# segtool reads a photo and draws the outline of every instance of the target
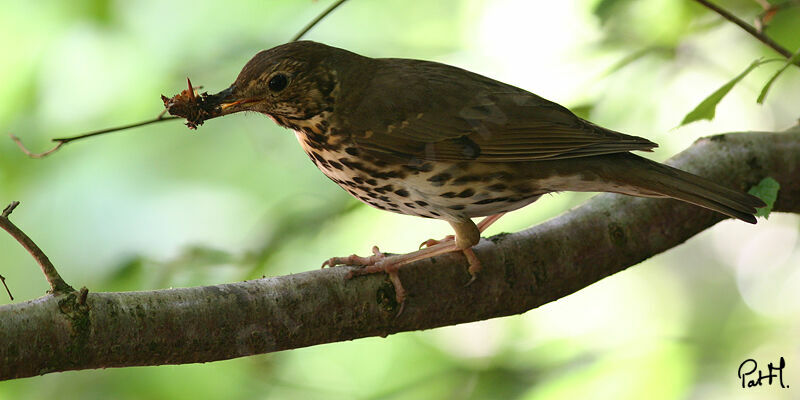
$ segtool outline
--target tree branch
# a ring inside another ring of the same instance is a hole
[[[754,37],[786,58],[791,59],[793,55],[791,51],[788,50],[773,40],[764,33],[726,10],[707,0],[694,0],[698,3],[715,12],[724,18],[738,26]],[[795,61],[794,64],[800,67],[800,61]]]
[[[394,319],[392,289],[384,276],[376,275],[344,281],[348,268],[342,267],[229,284],[142,292],[104,293],[69,293],[0,307],[0,380],[68,370],[145,365],[176,364],[213,361],[405,331],[419,330],[521,313],[565,296],[679,244],[723,219],[720,214],[673,200],[644,199],[604,193],[565,214],[521,232],[494,236],[481,242],[474,250],[485,266],[477,281],[468,287],[463,286],[470,279],[462,255],[451,254],[407,265],[399,272],[409,295],[403,316]],[[769,175],[782,185],[773,210],[800,213],[800,128],[787,133],[739,133],[706,137],[672,159],[670,164],[699,174],[743,191]]]
[[[298,33],[289,41],[297,41],[301,39],[304,35],[325,18],[333,11],[345,2],[347,0],[337,0],[313,20],[308,24]]]
[[[148,120],[116,127],[102,129],[85,133],[70,137],[55,138],[50,140],[58,144],[43,152],[39,153],[31,152],[22,142],[20,138],[13,134],[9,134],[10,138],[14,141],[23,153],[32,158],[43,158],[59,150],[63,146],[73,141],[114,132],[126,130],[155,123],[177,119],[180,117],[169,116],[165,116],[166,109],[155,118]],[[189,86],[191,91],[191,82]]]
[[[38,263],[48,282],[51,288],[50,293],[57,294],[71,292],[75,290],[63,280],[52,263],[46,255],[32,239],[10,221],[8,217],[19,204],[19,201],[14,201],[6,207],[0,215],[0,228],[5,230],[25,248]]]

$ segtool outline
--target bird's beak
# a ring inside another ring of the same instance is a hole
[[[214,95],[215,102],[219,105],[221,111],[220,115],[225,115],[246,110],[245,104],[253,103],[261,100],[257,98],[243,98],[237,93],[235,84],[228,88]]]

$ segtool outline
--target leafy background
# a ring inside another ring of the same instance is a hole
[[[560,300],[523,315],[426,331],[359,340],[208,364],[68,372],[0,383],[1,399],[79,398],[90,399],[447,398],[571,398],[666,399],[795,398],[800,384],[800,254],[797,216],[774,214],[754,226],[727,220],[672,250]],[[195,133],[173,121],[72,144],[46,159],[27,159],[10,140],[0,139],[0,202],[23,201],[11,218],[43,247],[68,282],[95,291],[141,290],[221,283],[309,270],[328,256],[367,252],[373,243],[394,252],[413,250],[421,240],[450,233],[446,223],[390,214],[360,205],[316,170],[296,144],[292,134],[253,113],[209,121]],[[600,125],[649,138],[662,145],[651,157],[662,161],[704,135],[726,131],[783,130],[797,122],[800,73],[791,67],[776,81],[762,106],[754,102],[762,87],[783,63],[762,64],[738,83],[716,108],[716,118],[676,128],[691,109],[758,58],[775,55],[747,34],[689,0],[582,0],[535,2],[521,0],[416,2],[351,0],[306,37],[367,55],[422,58],[450,63],[511,83],[563,104]],[[160,94],[172,95],[183,89],[187,75],[212,92],[228,86],[252,54],[286,41],[330,3],[290,0],[217,2],[2,0],[0,18],[0,127],[21,137],[34,151],[48,148],[48,139],[149,118],[161,111]],[[0,268],[18,302],[40,297],[48,287],[32,260],[10,237],[0,235]],[[499,221],[487,234],[519,230],[552,217],[585,200],[588,195],[566,193],[548,197]],[[783,379],[793,388],[741,389],[736,373],[740,362],[753,357],[763,366],[783,356],[788,363]],[[793,52],[800,46],[800,7],[779,12],[767,33]],[[718,1],[749,21],[762,10],[754,0]]]

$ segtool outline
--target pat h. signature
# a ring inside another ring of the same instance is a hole
[[[781,388],[788,388],[789,384],[784,384],[783,377],[783,371],[786,365],[784,358],[781,356],[777,366],[774,366],[771,362],[767,364],[766,375],[763,370],[758,368],[758,363],[753,359],[748,359],[742,362],[738,369],[738,376],[741,381],[741,388],[750,388],[765,385],[770,386],[774,383],[779,383]]]

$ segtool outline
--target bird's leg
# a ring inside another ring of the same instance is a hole
[[[368,265],[360,264],[349,264],[341,262],[335,265],[363,265],[364,268],[357,269],[350,272],[348,278],[380,272],[388,272],[396,271],[400,266],[424,259],[451,252],[459,250],[454,241],[445,242],[420,250],[405,254],[385,256],[373,263]],[[323,266],[334,266],[330,264],[330,260],[347,260],[354,256],[346,257],[333,258],[327,261]],[[359,259],[366,260],[376,256],[364,258],[355,256]],[[378,249],[374,246],[373,249]]]
[[[476,278],[476,274],[482,267],[480,262],[472,250],[472,246],[476,245],[480,240],[480,229],[471,220],[467,219],[466,221],[460,222],[449,222],[455,231],[455,237],[454,241],[457,249],[462,251],[467,259],[469,264],[468,272],[470,273],[471,278],[467,285],[471,284]]]
[[[465,286],[472,284],[476,279],[477,273],[482,269],[482,265],[472,249],[480,240],[480,235],[490,226],[502,217],[505,213],[491,215],[486,217],[476,225],[469,220],[470,224],[462,223],[456,223],[450,222],[456,232],[455,239],[457,248],[462,251],[468,261],[469,265],[468,271],[472,277]]]
[[[480,232],[475,224],[470,219],[460,222],[449,222],[455,231],[454,240],[445,240],[426,248],[406,254],[396,255],[386,257],[381,254],[381,259],[360,269],[353,270],[348,274],[348,278],[381,272],[389,274],[395,286],[398,302],[404,300],[405,294],[401,284],[398,289],[399,280],[396,276],[397,272],[401,266],[420,260],[459,250],[464,252],[470,264],[469,271],[474,280],[475,274],[480,268],[480,263],[471,248],[480,241]],[[361,261],[370,261],[374,256],[365,258],[353,255],[349,257],[334,258],[327,261],[323,266],[343,264],[341,261],[355,261],[359,266]],[[378,248],[373,248],[374,253]]]
[[[479,232],[483,233],[486,229],[498,220],[504,215],[505,215],[505,212],[501,213],[500,213],[492,215],[486,217],[477,224],[477,225]]]
[[[477,225],[479,232],[482,233],[491,225],[506,213],[500,213],[498,214],[490,215],[481,220]],[[444,242],[453,240],[456,237],[453,235],[447,235],[442,239],[438,240],[434,239],[429,239],[421,243],[419,248],[428,247]]]

